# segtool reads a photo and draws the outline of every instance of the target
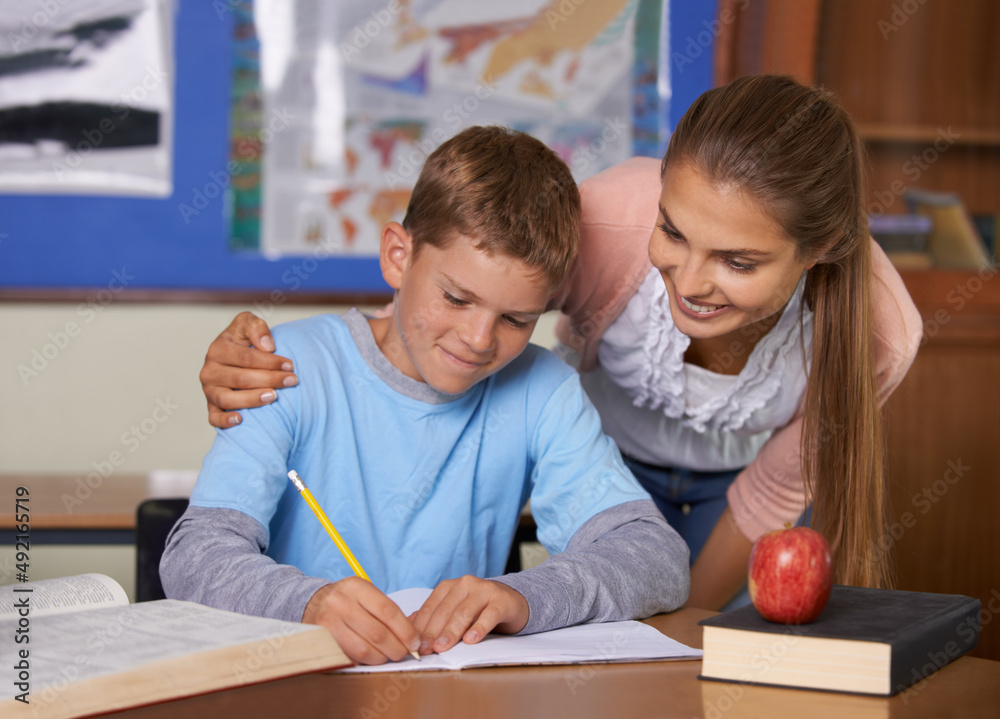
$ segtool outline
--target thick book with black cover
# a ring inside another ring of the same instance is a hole
[[[769,622],[750,605],[700,621],[704,628],[702,678],[891,696],[922,679],[977,646],[980,628],[980,601],[968,596],[854,587],[836,585],[821,616],[813,623],[795,626]]]

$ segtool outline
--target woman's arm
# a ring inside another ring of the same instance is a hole
[[[719,611],[746,585],[749,557],[753,545],[736,526],[731,510],[727,507],[712,531],[691,570],[691,588],[686,606]]]
[[[248,312],[240,312],[231,323],[210,345],[199,376],[208,405],[210,424],[221,429],[240,423],[242,417],[232,410],[255,407],[272,402],[276,396],[274,389],[296,385],[298,381],[291,361],[285,357],[274,355],[275,345],[265,321]]]

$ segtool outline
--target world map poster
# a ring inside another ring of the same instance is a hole
[[[240,0],[234,28],[234,73],[231,124],[230,246],[257,250],[267,255],[377,255],[382,225],[403,218],[412,187],[426,157],[444,141],[471,125],[500,124],[533,134],[565,159],[577,182],[633,155],[636,68],[656,87],[656,58],[636,63],[636,17],[652,17],[654,38],[658,36],[660,0],[630,0],[507,0],[501,4],[460,0],[385,0],[332,3],[315,0]]]

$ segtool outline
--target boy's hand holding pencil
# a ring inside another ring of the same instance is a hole
[[[415,627],[394,602],[368,581],[357,577],[348,577],[335,583],[324,586],[314,594],[307,605],[302,618],[303,623],[316,624],[326,627],[351,659],[360,664],[381,664],[387,661],[398,661],[415,652],[420,645],[420,637]]]
[[[377,664],[400,660],[408,653],[419,661],[419,654],[441,653],[448,650],[460,641],[470,644],[479,642],[490,632],[515,633],[524,628],[529,618],[529,608],[526,600],[519,592],[503,584],[469,575],[441,582],[411,619],[406,617],[394,602],[372,584],[360,563],[336,530],[297,472],[290,470],[288,476],[321,523],[356,575],[322,587],[310,598],[301,621],[327,627],[349,657],[359,664]]]
[[[356,575],[323,587],[312,596],[303,613],[302,622],[326,626],[352,661],[363,664],[382,664],[388,660],[399,661],[408,653],[418,660],[419,637],[416,630],[395,603],[373,585],[365,571],[295,470],[290,470],[287,475],[325,529]]]

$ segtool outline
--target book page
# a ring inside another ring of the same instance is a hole
[[[460,643],[444,653],[422,656],[419,662],[408,655],[402,661],[373,666],[356,666],[338,671],[355,673],[369,673],[403,671],[454,670],[471,667],[540,664],[570,664],[594,662],[617,662],[701,658],[702,652],[667,637],[654,628],[637,621],[622,621],[577,625],[531,635],[519,636],[491,634],[477,644]],[[407,616],[418,609],[431,593],[431,589],[405,589],[389,595]]]
[[[129,604],[125,590],[112,578],[102,574],[91,573],[4,586],[0,587],[0,619],[19,617],[18,603],[27,597],[31,616],[36,617],[95,608]]]
[[[420,608],[433,591],[428,588],[410,588],[397,591],[387,595],[391,599],[398,605],[404,615],[408,616],[420,609]]]
[[[128,670],[146,664],[217,648],[259,641],[263,653],[282,643],[284,638],[296,633],[315,631],[315,626],[238,614],[178,600],[155,601],[40,617],[31,616],[30,631],[31,701],[43,703],[54,687],[65,686],[67,681],[75,682]],[[12,666],[17,663],[15,642],[5,641],[0,646],[0,666]],[[8,682],[0,685],[0,700],[13,697],[16,693],[13,685]],[[7,637],[13,636],[12,619],[0,621],[0,631]]]

